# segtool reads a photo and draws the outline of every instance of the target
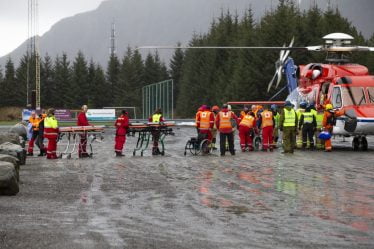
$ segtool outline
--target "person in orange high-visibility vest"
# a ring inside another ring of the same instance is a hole
[[[231,154],[231,155],[235,155],[234,142],[234,135],[232,122],[236,122],[239,120],[238,119],[234,112],[230,111],[229,112],[228,105],[224,104],[222,107],[221,111],[219,113],[216,118],[216,125],[220,133],[220,152],[221,156],[225,156],[226,146],[226,139],[228,140],[229,150]]]
[[[39,131],[39,123],[40,119],[39,118],[36,114],[34,110],[33,112],[32,110],[31,115],[29,119],[29,122],[32,126],[32,136],[30,142],[29,140],[28,153],[29,156],[33,156],[33,152],[34,144],[38,137]],[[44,148],[38,148],[42,150]]]
[[[258,127],[262,129],[262,148],[263,152],[268,150],[273,151],[273,131],[275,123],[273,113],[272,111],[268,110],[268,108],[264,108],[266,109],[260,113],[262,114],[259,114]]]
[[[209,107],[207,106],[205,106],[203,111],[201,111],[198,115],[196,123],[197,127],[198,128],[200,137],[202,137],[206,136],[206,137],[211,143],[212,139],[212,133],[211,131],[214,125],[214,114],[211,112]]]
[[[251,135],[255,131],[253,131],[256,127],[256,123],[255,114],[252,112],[250,112],[248,107],[244,107],[244,109],[241,113],[241,115],[238,121],[239,123],[239,132],[240,144],[242,152],[244,152],[248,149],[249,151],[253,151],[253,139]]]
[[[338,111],[340,110],[333,110],[333,105],[328,103],[327,105],[326,103],[324,114],[322,124],[324,132],[325,131],[327,131],[332,135],[334,124],[335,126],[336,121],[336,117],[343,115],[344,115],[344,110]],[[330,152],[332,151],[332,147],[331,138],[327,140],[325,140],[325,150],[326,152]]]

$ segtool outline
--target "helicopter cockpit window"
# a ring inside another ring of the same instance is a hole
[[[366,104],[365,94],[364,93],[364,89],[361,87],[342,87],[343,95],[342,93],[343,97],[344,104],[345,106],[354,105],[358,105],[358,106]]]
[[[367,88],[368,92],[369,100],[370,103],[374,103],[374,87],[369,87]]]
[[[332,97],[332,103],[335,108],[339,108],[342,107],[342,101],[341,92],[339,87],[335,87],[333,90]]]

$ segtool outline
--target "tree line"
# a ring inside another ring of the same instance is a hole
[[[267,86],[274,73],[274,63],[279,57],[279,51],[238,49],[230,50],[217,49],[213,50],[186,50],[176,49],[168,66],[160,60],[157,51],[143,58],[139,52],[128,47],[122,59],[112,54],[105,69],[92,61],[88,61],[82,52],[79,52],[72,62],[63,54],[53,59],[47,55],[41,59],[41,97],[42,107],[77,108],[86,103],[91,108],[101,108],[105,106],[136,106],[140,111],[142,102],[141,88],[148,84],[172,78],[174,82],[175,110],[178,117],[192,117],[201,104],[219,105],[228,101],[267,100],[280,89],[273,89],[267,94]],[[278,6],[274,9],[267,11],[259,21],[254,20],[252,9],[248,8],[242,15],[228,11],[222,12],[220,16],[212,21],[209,31],[203,34],[194,34],[189,43],[190,46],[284,46],[295,36],[295,46],[307,46],[323,44],[322,36],[335,32],[347,33],[353,36],[355,44],[374,46],[374,34],[368,40],[336,9],[321,10],[315,5],[304,11],[299,9],[293,0],[279,0]],[[16,69],[10,57],[3,70],[0,69],[0,106],[25,106],[27,95],[35,85],[35,55],[24,55]],[[299,64],[324,61],[325,54],[313,52],[292,52],[290,56]],[[352,61],[365,65],[373,72],[374,66],[374,55],[369,53],[353,53]],[[277,97],[283,100],[288,93],[284,92]]]

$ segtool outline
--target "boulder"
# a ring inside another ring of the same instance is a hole
[[[27,124],[22,122],[16,124],[10,128],[9,133],[18,134],[16,135],[23,137],[26,141],[27,137]]]
[[[4,162],[0,161],[0,195],[16,195],[19,191],[19,187],[16,175],[16,170],[13,164],[8,162]]]
[[[19,175],[20,165],[20,161],[15,157],[9,155],[1,154],[0,155],[0,161],[4,162],[8,162],[13,164],[16,170],[17,181],[19,182]]]
[[[4,154],[16,157],[18,159],[19,159],[21,165],[24,165],[26,162],[26,152],[20,145],[11,143],[10,142],[7,142],[0,144],[0,154]]]
[[[0,144],[7,142],[9,142],[15,144],[21,145],[21,141],[20,136],[16,135],[18,134],[12,133],[1,133],[0,136]]]

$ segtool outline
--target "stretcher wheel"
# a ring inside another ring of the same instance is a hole
[[[143,152],[141,152],[141,156],[143,156]]]
[[[187,153],[185,152],[187,151],[184,151],[184,155],[185,157]]]
[[[261,140],[261,138],[257,136],[257,137],[254,138],[254,146],[255,150],[260,150]]]
[[[136,151],[133,151],[133,155],[134,157],[136,153],[134,152]]]
[[[71,159],[71,155],[70,152],[67,156],[67,159]]]

